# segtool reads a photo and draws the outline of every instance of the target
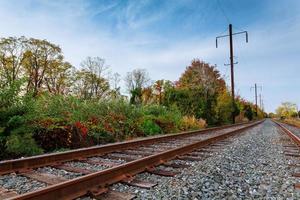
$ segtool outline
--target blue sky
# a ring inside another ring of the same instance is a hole
[[[219,49],[215,49],[215,36],[222,34],[226,34],[229,22],[233,24],[234,31],[248,30],[249,34],[249,43],[245,43],[243,35],[234,37],[235,59],[240,63],[235,66],[236,92],[245,98],[253,102],[254,96],[250,88],[255,83],[262,86],[262,94],[267,112],[274,111],[279,104],[284,101],[291,101],[296,103],[300,106],[299,84],[300,30],[300,1],[294,0],[166,0],[135,0],[131,1],[119,0],[97,0],[91,1],[85,0],[61,1],[45,0],[36,1],[30,0],[0,0],[0,37],[15,36],[25,36],[46,39],[61,46],[67,60],[77,67],[86,56],[98,56],[106,59],[107,64],[111,66],[111,70],[124,76],[129,71],[136,68],[146,68],[153,80],[162,79],[177,80],[193,58],[198,58],[218,67],[228,84],[230,83],[229,68],[223,65],[229,61],[228,39],[220,40]]]

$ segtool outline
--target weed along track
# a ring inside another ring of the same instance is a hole
[[[261,123],[262,121],[239,124],[207,129],[203,130],[136,140],[101,146],[75,150],[62,153],[58,153],[0,162],[0,199],[4,199],[8,198],[15,199],[73,199],[87,195],[95,197],[108,198],[108,199],[115,198],[129,199],[133,197],[131,194],[123,194],[109,189],[112,184],[119,182],[144,188],[150,188],[157,184],[150,182],[135,177],[138,173],[145,172],[162,176],[172,176],[176,175],[176,169],[188,167],[185,163],[188,162],[200,161],[212,155],[217,151],[230,142],[227,138],[233,136]]]

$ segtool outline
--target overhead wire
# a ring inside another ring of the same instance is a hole
[[[225,18],[229,25],[230,24],[231,24],[230,20],[225,11],[223,8],[223,7],[219,0],[216,0],[219,8],[221,11],[221,12]]]

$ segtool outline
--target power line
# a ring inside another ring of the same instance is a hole
[[[230,25],[231,23],[228,16],[227,15],[224,9],[223,8],[223,7],[220,2],[221,1],[217,0],[217,2],[218,6],[222,13],[225,18]]]

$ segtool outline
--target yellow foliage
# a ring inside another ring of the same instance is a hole
[[[181,121],[181,129],[184,130],[193,130],[205,128],[207,125],[205,120],[203,119],[196,119],[195,116],[184,116]]]

